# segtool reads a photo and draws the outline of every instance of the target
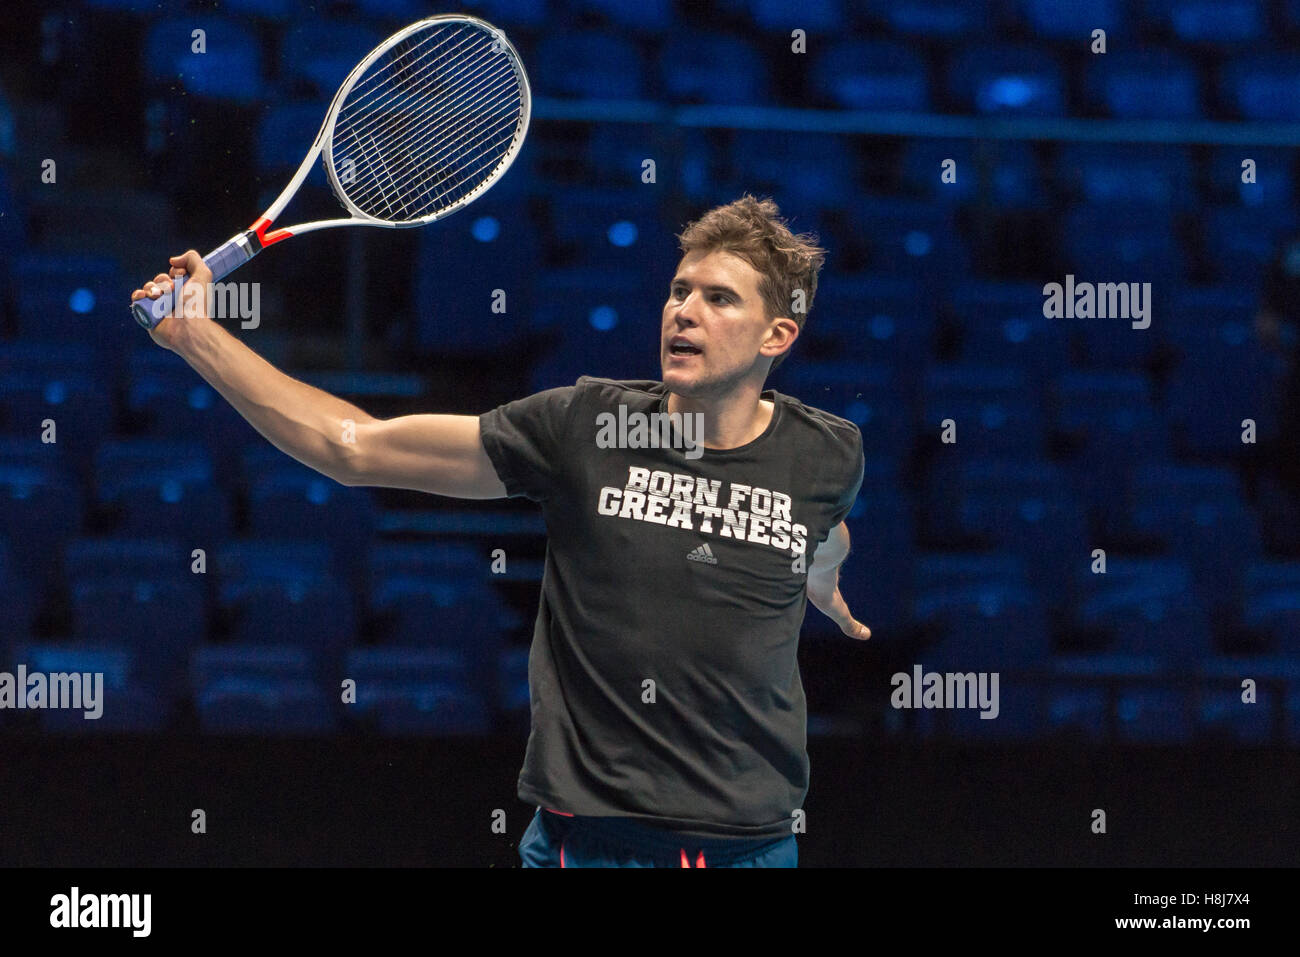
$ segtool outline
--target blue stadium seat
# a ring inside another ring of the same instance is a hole
[[[838,42],[821,53],[816,53],[809,80],[812,89],[827,105],[846,109],[900,112],[924,112],[931,108],[927,62],[912,48],[899,42],[847,40]]]
[[[1016,0],[1020,14],[1036,36],[1046,39],[1068,41],[1079,43],[1090,37],[1093,30],[1102,29],[1110,36],[1124,31],[1127,27],[1125,3],[1120,0],[1037,0]]]
[[[1223,282],[1259,284],[1278,253],[1283,242],[1291,238],[1296,232],[1298,221],[1294,211],[1288,207],[1243,205],[1211,206],[1202,213],[1206,250],[1216,278]],[[1243,196],[1247,186],[1242,184]]]
[[[400,574],[424,577],[430,581],[436,580],[486,582],[491,578],[490,568],[491,558],[486,549],[464,543],[438,541],[417,543],[378,543],[370,551],[370,587],[373,592],[389,575]]]
[[[719,33],[692,31],[674,38],[672,44],[666,44],[658,59],[658,69],[663,91],[671,101],[682,103],[704,103],[712,106],[767,105],[772,97],[763,53],[745,40],[738,37]]]
[[[0,372],[7,378],[15,372],[36,372],[62,374],[94,375],[102,360],[90,344],[82,341],[70,341],[54,342],[37,339],[16,339],[0,342]]]
[[[574,12],[599,14],[611,23],[623,28],[639,32],[661,33],[669,29],[674,23],[674,12],[671,0],[570,0],[569,5]]]
[[[1187,271],[1182,250],[1179,246],[1170,217],[1163,212],[1144,213],[1140,218],[1133,216],[1126,204],[1088,205],[1076,208],[1067,215],[1062,230],[1062,246],[1071,270],[1079,281],[1104,282],[1181,281]]]
[[[1161,536],[1173,531],[1174,526],[1192,519],[1191,513],[1203,506],[1220,506],[1239,502],[1241,498],[1240,478],[1236,472],[1226,468],[1158,462],[1135,466],[1130,487],[1134,519],[1162,544],[1168,544],[1168,539]]]
[[[357,700],[350,713],[358,721],[373,725],[386,735],[474,735],[486,733],[490,728],[490,713],[484,696],[473,688],[463,656],[445,650],[386,648],[382,649],[356,649],[348,654],[345,672],[357,681]]]
[[[1099,207],[1093,214],[1106,216],[1115,222],[1137,220],[1142,223],[1152,219],[1146,211],[1139,217],[1121,204],[1139,204],[1168,209],[1188,208],[1194,204],[1195,193],[1186,186],[1192,178],[1192,160],[1186,148],[1166,145],[1093,143],[1078,143],[1062,146],[1056,161],[1059,179],[1076,191],[1084,203],[1095,204]],[[1157,221],[1160,228],[1166,225],[1164,221]]]
[[[1166,544],[1192,565],[1196,587],[1202,601],[1212,610],[1225,612],[1235,599],[1241,570],[1261,554],[1263,543],[1256,516],[1229,484],[1236,476],[1226,470],[1147,465],[1135,469],[1133,488],[1133,514],[1135,530],[1145,538]]]
[[[149,26],[144,46],[145,75],[148,80],[158,85],[182,82],[187,92],[202,98],[239,103],[253,103],[264,93],[259,41],[257,35],[248,25],[237,20],[210,16],[156,20]],[[195,52],[194,45],[200,40],[193,35],[196,30],[203,30],[203,52]]]
[[[948,70],[947,83],[950,95],[965,108],[983,114],[1037,116],[1055,116],[1065,113],[1066,82],[1064,72],[1053,55],[1039,47],[980,45],[957,54]]]
[[[248,436],[251,428],[233,407],[176,354],[150,345],[129,355],[124,385],[126,410],[138,435],[155,438],[200,440],[219,460],[228,460]]]
[[[54,708],[28,713],[38,715],[41,728],[48,732],[80,734],[97,733],[153,733],[163,730],[170,716],[172,704],[139,679],[136,670],[138,655],[128,648],[110,647],[83,647],[67,644],[35,644],[21,645],[15,650],[16,660],[26,665],[29,672],[102,675],[101,696],[95,706],[101,711],[98,718],[87,718],[87,702],[83,693],[82,708]]]
[[[1153,401],[1148,379],[1139,372],[1072,371],[1060,375],[1050,389],[1056,428],[1080,446],[1079,452],[1089,468],[1108,465],[1117,461],[1130,462],[1168,458],[1169,446],[1164,421]]]
[[[1085,507],[1072,488],[1067,474],[1052,464],[1018,460],[972,461],[961,464],[955,512],[959,533],[1024,557],[1030,572],[1030,580],[1047,596],[1060,582],[1067,579],[1071,569],[1089,550],[1087,513]]]
[[[4,660],[10,641],[25,641],[31,637],[31,630],[40,607],[45,597],[45,590],[36,591],[31,574],[18,559],[19,548],[0,534],[0,600],[5,607],[8,620],[4,632],[0,632],[0,660]]]
[[[356,5],[360,13],[367,17],[382,20],[388,20],[401,25],[411,22],[427,14],[427,7],[418,0],[356,0]]]
[[[950,39],[980,34],[992,17],[990,0],[869,0],[868,8],[874,16],[885,19],[894,32],[906,35],[916,35]]]
[[[665,129],[655,124],[613,123],[591,124],[585,144],[584,157],[589,174],[587,181],[593,184],[616,186],[637,185],[648,186],[642,182],[644,160],[664,155],[667,145],[663,140]],[[568,161],[572,161],[574,144],[568,141],[564,146]],[[690,152],[689,144],[683,144],[683,154]],[[689,134],[700,131],[683,131],[689,143]],[[656,167],[656,182],[659,173]]]
[[[1018,455],[1036,457],[1045,453],[1045,433],[1040,408],[1032,400],[1004,395],[978,396],[939,392],[927,397],[922,408],[920,427],[925,435],[938,435],[943,429],[945,420],[956,422],[959,447],[963,454],[980,455]]]
[[[320,650],[327,655],[338,651],[355,636],[356,611],[351,590],[332,572],[330,548],[322,542],[243,541],[226,544],[216,551],[218,578],[218,606],[230,620],[234,639],[245,644],[299,644]]]
[[[584,99],[639,99],[646,94],[646,68],[639,50],[635,44],[614,34],[589,30],[571,31],[552,30],[547,32],[538,44],[535,70],[531,69],[536,94]]]
[[[1217,45],[1254,43],[1263,40],[1266,26],[1266,14],[1261,0],[1144,0],[1145,16],[1167,30],[1184,43]]]
[[[1168,381],[1165,402],[1179,450],[1185,455],[1243,458],[1250,449],[1242,443],[1243,421],[1250,418],[1256,422],[1257,438],[1271,436],[1282,423],[1277,421],[1277,403],[1284,372],[1284,360],[1260,347],[1246,321],[1227,318],[1197,331],[1182,323],[1169,331],[1181,360]]]
[[[844,30],[847,10],[843,0],[743,0],[743,5],[759,28],[788,35],[793,28],[801,28],[811,33],[832,33]]]
[[[937,365],[928,368],[924,377],[920,429],[927,435],[938,436],[947,418],[957,422],[957,443],[955,449],[961,455],[1015,454],[1036,457],[1043,454],[1045,434],[1041,409],[1022,370],[1007,366],[988,366],[961,363]]]
[[[737,194],[743,191],[771,195],[783,209],[799,209],[813,204],[834,205],[839,198],[853,190],[856,177],[855,161],[842,137],[787,131],[756,131],[740,130],[735,135],[730,152],[733,167],[732,180]],[[796,233],[804,227],[797,221],[792,226]]]
[[[112,394],[97,374],[71,370],[31,370],[5,372],[5,388],[0,400],[0,410],[7,432],[30,436],[32,442],[41,442],[47,420],[53,420],[55,445],[64,447],[73,459],[83,460],[112,428],[114,413]]]
[[[1023,557],[1007,553],[953,552],[918,553],[914,568],[913,589],[917,594],[969,588],[973,586],[994,586],[1027,587],[1029,583],[1028,569]]]
[[[987,182],[993,202],[1000,208],[1039,208],[1047,203],[1040,167],[1030,143],[1007,140],[992,140],[974,144],[968,140],[952,140],[918,136],[905,142],[900,171],[903,182],[909,190],[939,202],[957,204],[976,200]],[[955,160],[955,180],[947,183],[941,179],[944,160]]]
[[[118,531],[125,534],[155,535],[172,533],[192,535],[196,542],[213,542],[229,533],[231,520],[229,503],[223,491],[215,484],[213,463],[207,450],[199,443],[181,440],[145,439],[108,439],[96,451],[94,465],[96,503],[114,510],[118,520]]]
[[[1274,147],[1244,148],[1238,145],[1217,147],[1210,155],[1209,172],[1213,186],[1226,195],[1234,196],[1241,204],[1269,214],[1289,212],[1287,205],[1296,194],[1293,155],[1287,150]],[[1254,161],[1254,183],[1243,183],[1243,163],[1247,158]]]
[[[1046,661],[1051,653],[1051,643],[1045,607],[1036,592],[1027,587],[1000,583],[985,583],[961,588],[945,587],[918,594],[912,607],[915,620],[936,630],[941,636],[937,645],[926,652],[926,665],[944,670],[964,672],[975,670],[997,671],[1029,667]]]
[[[184,541],[174,538],[79,537],[68,542],[63,554],[63,572],[69,582],[124,576],[174,580],[191,573],[192,562],[191,547]]]
[[[645,270],[647,281],[661,290],[662,299],[666,299],[671,275],[681,256],[671,228],[664,224],[662,210],[652,194],[640,185],[622,188],[568,188],[549,191],[547,224],[551,242],[556,245],[566,264],[581,268],[629,271]]]
[[[528,648],[511,648],[502,651],[499,658],[498,680],[496,706],[502,712],[527,718],[531,701],[528,674],[528,663],[530,651]]]
[[[1290,53],[1257,52],[1230,62],[1220,70],[1219,94],[1238,117],[1248,120],[1274,122],[1294,122],[1300,119],[1300,100],[1294,94],[1300,79],[1300,56]]]
[[[317,581],[327,578],[342,566],[336,565],[330,546],[320,540],[304,541],[264,541],[246,539],[230,541],[221,546],[218,556],[217,566],[221,575],[234,578],[261,579],[284,581]]]
[[[337,707],[317,678],[318,664],[307,648],[268,646],[216,646],[197,649],[191,659],[191,674],[200,727],[207,734],[307,735],[330,734],[338,728]]]
[[[1081,656],[1059,656],[1052,661],[1053,679],[1049,684],[1048,725],[1056,736],[1069,735],[1095,741],[1108,740],[1113,727],[1117,734],[1133,735],[1142,733],[1143,711],[1131,704],[1125,709],[1126,723],[1108,701],[1111,688],[1150,687],[1150,680],[1161,673],[1160,659],[1147,655],[1112,653]],[[1158,719],[1150,722],[1149,733],[1159,733],[1164,722]]]
[[[537,303],[536,282],[542,256],[536,229],[516,203],[489,195],[468,209],[438,224],[440,229],[421,231],[414,291],[417,348],[423,353],[446,355],[498,354],[518,348]],[[494,311],[496,289],[504,292],[504,312]],[[448,276],[456,276],[456,282],[447,282]]]
[[[843,202],[849,226],[859,242],[864,245],[868,262],[866,268],[869,272],[919,278],[931,284],[942,284],[950,277],[963,276],[968,270],[969,252],[954,223],[952,211],[928,202],[896,199],[860,199]]]
[[[857,617],[873,629],[873,634],[887,635],[896,632],[907,622],[911,607],[913,538],[912,501],[907,494],[885,486],[878,478],[873,479],[868,468],[860,497],[846,521],[854,553],[840,566],[840,589]]]
[[[1135,687],[1122,691],[1116,701],[1117,730],[1120,741],[1128,743],[1169,745],[1174,744],[1186,744],[1192,738],[1194,725],[1192,707],[1185,692],[1176,686],[1164,687]]]
[[[555,0],[476,0],[465,4],[476,14],[501,27],[520,26],[538,28],[546,26],[552,22],[560,4]]]
[[[1117,119],[1200,119],[1203,115],[1200,99],[1200,80],[1194,64],[1190,59],[1168,50],[1118,50],[1091,58],[1086,77],[1088,96],[1094,107]]]
[[[328,542],[353,565],[362,562],[378,520],[378,511],[371,492],[363,488],[350,488],[294,462],[290,462],[260,474],[252,483],[248,495],[248,531],[251,536],[262,539],[287,539],[304,536]]]
[[[317,103],[281,103],[272,106],[260,121],[255,140],[254,156],[259,172],[269,174],[294,169],[302,162],[306,144],[313,142],[325,117],[325,110]]]
[[[360,60],[384,39],[384,33],[364,23],[325,19],[300,18],[292,23],[283,35],[279,55],[279,73],[284,80],[305,86],[304,93],[318,97],[330,98]]]
[[[1019,315],[1000,315],[995,310],[962,312],[960,306],[955,306],[962,321],[962,361],[969,363],[1010,366],[1020,369],[1035,389],[1042,389],[1054,374],[1068,365],[1069,355],[1068,343],[1051,320],[1042,317],[1040,295],[1037,315],[1030,309]]]
[[[88,646],[113,645],[132,648],[137,652],[138,674],[152,687],[171,694],[178,694],[183,686],[189,650],[204,641],[207,625],[206,597],[202,584],[186,570],[169,578],[156,571],[150,575],[115,575],[92,578],[70,578],[72,639]]]
[[[225,12],[276,21],[284,21],[290,18],[300,8],[296,0],[224,0],[222,8]]]
[[[1199,697],[1198,724],[1203,732],[1240,744],[1256,746],[1279,742],[1276,735],[1285,733],[1285,727],[1274,727],[1275,717],[1284,717],[1286,684],[1300,679],[1300,658],[1278,656],[1217,656],[1202,663],[1199,672],[1202,682]],[[1254,703],[1244,702],[1242,682],[1248,678],[1256,682]]]
[[[1193,587],[1194,577],[1188,563],[1174,559],[1130,558],[1110,555],[1106,574],[1093,574],[1083,562],[1075,581],[1081,590],[1081,598],[1071,615],[1071,624],[1080,633],[1105,642],[1107,650],[1123,654],[1150,655],[1173,662],[1184,662],[1208,655],[1212,649],[1212,637],[1206,605]]]
[[[1170,441],[1164,418],[1152,401],[1151,384],[1145,374],[1136,372],[1069,372],[1058,378],[1050,390],[1058,435],[1069,447],[1069,459],[1079,480],[1080,494],[1098,520],[1100,533],[1123,533],[1123,509],[1118,497],[1126,487],[1132,465],[1145,462],[1160,462],[1170,457]]]
[[[122,308],[124,290],[131,288],[122,278],[116,261],[95,256],[24,253],[12,266],[19,336],[34,340],[71,340],[90,345],[102,356],[114,355],[132,324],[128,310]]]
[[[800,358],[793,358],[783,365],[771,381],[772,387],[809,405],[848,419],[858,425],[862,433],[864,450],[869,458],[902,456],[909,450],[914,431],[911,412],[905,400],[898,394],[897,375],[892,369],[876,364],[852,361],[813,362]]]
[[[387,642],[396,645],[450,647],[459,648],[472,657],[501,639],[503,622],[515,620],[513,615],[503,616],[499,601],[484,584],[460,580],[431,580],[425,576],[396,573],[378,582],[370,597],[373,610],[388,620]]]
[[[533,369],[529,387],[534,391],[561,385],[572,385],[581,374],[613,378],[658,378],[662,369],[659,359],[661,308],[667,297],[661,278],[647,275],[645,270],[622,272],[577,268],[549,270],[540,280],[538,296],[541,304],[533,316],[537,330],[548,330],[553,343]]]
[[[0,218],[0,284],[7,288],[10,282],[12,265],[26,247],[29,240],[26,222],[27,214],[25,197],[20,197],[12,186],[12,173],[5,169],[0,169],[0,208],[7,210],[7,215]],[[15,120],[0,90],[0,157],[12,157]]]
[[[0,464],[0,535],[22,550],[24,564],[32,576],[34,587],[43,590],[51,580],[62,545],[81,528],[84,512],[81,489],[74,476],[55,466]]]
[[[1300,654],[1300,563],[1257,560],[1247,562],[1238,582],[1240,594],[1240,622],[1262,645],[1292,654]]]
[[[815,350],[796,343],[795,354],[786,364],[794,363],[795,356],[816,355],[847,361],[871,361],[898,368],[908,368],[923,364],[929,356],[935,333],[935,312],[924,287],[916,280],[890,277],[851,278],[830,276],[820,279],[804,335],[820,347]]]

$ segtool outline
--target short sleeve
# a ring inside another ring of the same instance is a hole
[[[858,497],[864,477],[865,459],[861,434],[855,426],[847,451],[846,459],[850,464],[842,484],[843,491],[832,514],[831,529],[835,528],[847,517]]]
[[[479,416],[481,440],[484,448],[506,490],[509,497],[523,497],[540,502],[552,495],[562,474],[566,448],[573,444],[566,441],[578,391],[578,386],[566,386],[542,391],[502,405]]]

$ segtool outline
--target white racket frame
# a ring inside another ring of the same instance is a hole
[[[311,149],[281,194],[251,227],[265,246],[293,235],[336,226],[364,224],[398,228],[424,225],[445,217],[467,205],[493,185],[513,164],[528,129],[531,115],[531,92],[527,77],[517,52],[501,30],[481,19],[463,14],[441,14],[411,24],[391,36],[358,63],[337,91]],[[448,207],[420,218],[402,222],[391,222],[364,212],[349,199],[338,178],[333,159],[333,135],[342,103],[369,66],[401,41],[433,24],[450,22],[472,24],[491,34],[507,55],[520,86],[521,112],[512,141],[503,160],[483,183]],[[265,232],[287,205],[309,174],[315,161],[322,154],[332,191],[351,215],[347,218],[319,220]]]
[[[402,228],[421,226],[448,216],[474,201],[503,176],[517,158],[529,127],[531,115],[531,90],[520,57],[502,30],[479,18],[462,14],[440,14],[419,20],[388,37],[354,67],[333,97],[314,142],[290,181],[266,211],[250,226],[204,257],[217,282],[268,246],[300,234],[333,227],[363,225]],[[482,183],[445,208],[411,220],[395,222],[366,213],[348,198],[335,169],[333,157],[333,136],[344,99],[376,60],[402,41],[434,24],[458,24],[471,25],[492,36],[514,71],[519,85],[520,113],[513,136],[499,164]],[[296,194],[321,154],[332,192],[348,212],[350,217],[311,221],[274,229],[269,228]],[[173,289],[155,298],[146,297],[131,304],[132,313],[139,324],[151,330],[176,308],[183,279],[177,278]]]

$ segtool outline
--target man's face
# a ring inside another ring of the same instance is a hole
[[[695,251],[683,257],[672,280],[669,295],[663,309],[661,340],[662,378],[669,390],[684,397],[701,397],[725,394],[759,365],[766,365],[768,358],[758,352],[765,342],[779,345],[798,334],[796,323],[769,319],[759,291],[760,274],[744,260],[725,251]]]

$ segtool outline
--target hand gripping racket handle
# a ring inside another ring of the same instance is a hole
[[[261,245],[255,233],[247,230],[238,234],[204,257],[204,262],[212,272],[214,282],[220,280],[250,259],[260,251]],[[165,292],[156,299],[144,298],[131,303],[131,311],[137,322],[146,329],[152,330],[167,316],[173,313],[174,304],[184,280],[178,279],[172,290]]]

